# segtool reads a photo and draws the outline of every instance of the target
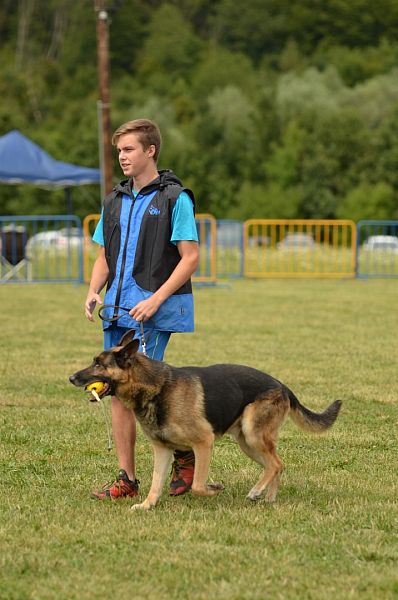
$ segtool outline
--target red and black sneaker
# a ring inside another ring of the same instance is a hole
[[[172,476],[172,480],[170,484],[169,493],[171,496],[175,496],[183,494],[189,491],[192,485],[194,474],[195,459],[193,451],[189,451],[187,452],[175,452],[174,457]]]
[[[108,499],[113,500],[130,497],[136,497],[139,493],[139,480],[130,480],[125,470],[120,469],[117,479],[111,484],[106,484],[101,490],[92,492],[92,498],[101,499],[99,500]]]

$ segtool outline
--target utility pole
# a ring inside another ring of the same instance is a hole
[[[97,57],[99,89],[98,114],[98,120],[101,172],[101,192],[103,197],[111,191],[113,186],[112,181],[113,176],[112,157],[111,135],[110,114],[109,75],[109,50],[108,27],[108,13],[106,9],[106,0],[95,0],[95,9],[97,17],[96,33],[97,35]]]

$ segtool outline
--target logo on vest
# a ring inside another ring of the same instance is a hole
[[[160,215],[161,210],[157,208],[151,204],[148,210],[149,214],[155,216]]]

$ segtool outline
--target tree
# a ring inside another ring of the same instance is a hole
[[[173,86],[179,78],[188,79],[190,72],[196,63],[201,44],[199,39],[192,30],[189,23],[185,22],[178,8],[167,4],[162,4],[154,14],[149,24],[148,35],[139,54],[139,59],[137,63],[137,75],[141,84],[145,88],[157,93],[166,93],[172,95]]]
[[[391,186],[383,182],[372,185],[367,183],[361,184],[350,190],[343,200],[338,211],[339,218],[351,219],[355,221],[363,220],[389,220],[398,218],[398,209],[397,196]]]
[[[239,203],[228,210],[227,217],[244,221],[248,219],[255,218],[273,219],[296,218],[300,216],[299,207],[303,198],[303,189],[299,186],[291,186],[288,188],[283,188],[277,182],[258,184],[245,181],[240,189],[238,195]]]
[[[336,216],[351,193],[365,185],[375,194],[375,186],[383,182],[393,190],[395,204],[398,191],[398,89],[396,67],[398,53],[398,6],[395,0],[332,0],[323,3],[312,0],[248,0],[243,7],[233,0],[108,0],[111,17],[110,33],[112,124],[115,129],[121,122],[145,115],[160,123],[165,142],[158,166],[172,168],[198,196],[200,211],[211,211],[218,217],[251,214],[258,209],[263,215]],[[98,167],[97,76],[94,3],[90,0],[79,2],[72,0],[3,0],[0,9],[0,134],[17,127],[60,160]],[[39,191],[25,188],[4,190],[2,207],[25,212],[38,206]],[[100,205],[97,188],[82,188],[73,195],[79,215]],[[64,210],[64,194],[47,195],[42,209],[58,212]]]

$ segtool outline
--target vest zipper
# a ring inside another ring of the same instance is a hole
[[[117,308],[120,302],[123,281],[126,261],[127,253],[127,247],[129,238],[130,230],[130,226],[132,215],[133,210],[135,202],[135,197],[132,201],[129,213],[128,220],[126,235],[123,251],[121,267],[120,270],[118,286],[115,301],[114,318],[117,314]]]

